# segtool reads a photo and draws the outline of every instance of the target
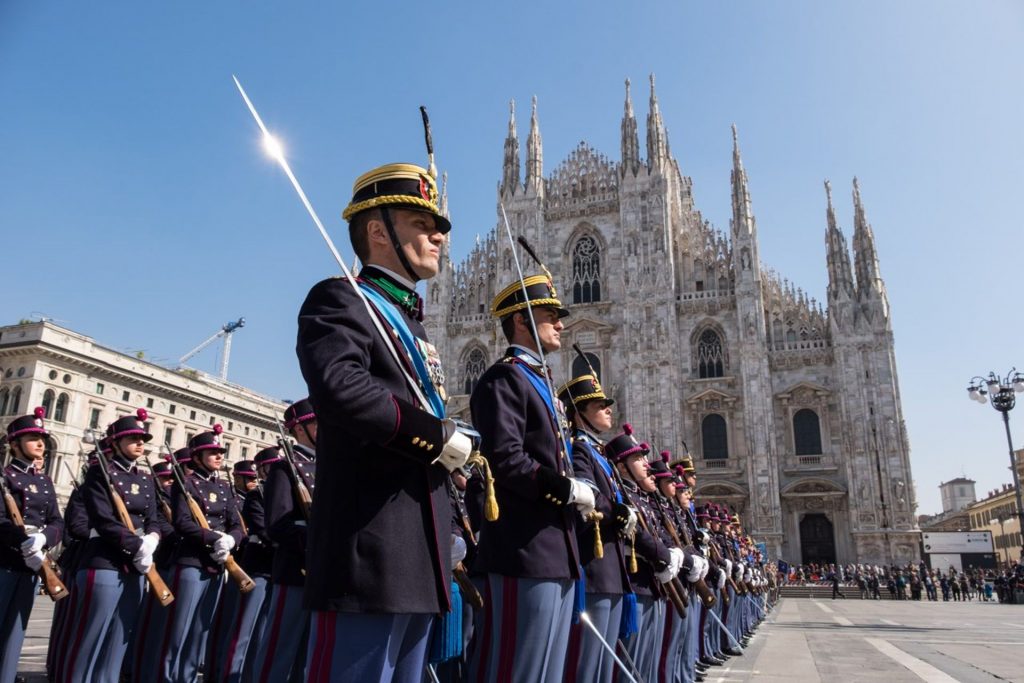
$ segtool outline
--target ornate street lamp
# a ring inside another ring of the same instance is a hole
[[[1024,375],[1013,368],[1003,379],[991,371],[987,378],[974,377],[967,389],[970,398],[982,404],[990,400],[993,408],[1002,414],[1007,440],[1016,498],[1016,513],[1021,531],[1022,541],[1022,556],[1024,556],[1024,506],[1022,500],[1020,483],[1009,423],[1009,412],[1015,407],[1016,393],[1024,392]]]

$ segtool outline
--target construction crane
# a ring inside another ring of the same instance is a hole
[[[223,337],[224,341],[219,371],[219,379],[226,380],[227,376],[231,345],[232,334],[238,329],[243,327],[245,323],[245,318],[241,317],[236,321],[225,324],[218,332],[207,339],[180,358],[178,362],[180,366],[203,350],[219,338]]]

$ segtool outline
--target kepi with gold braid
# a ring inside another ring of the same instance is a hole
[[[500,319],[519,311],[526,309],[529,303],[529,307],[551,307],[557,311],[559,318],[567,317],[570,313],[558,298],[557,292],[549,275],[532,275],[524,278],[523,282],[517,281],[503,289],[495,298],[491,306],[491,315]],[[524,284],[529,299],[528,304],[524,298],[523,293]]]
[[[570,408],[577,409],[588,401],[595,400],[600,400],[604,402],[605,407],[613,405],[615,401],[606,396],[597,378],[590,373],[574,378],[558,389],[558,397],[564,405]]]
[[[434,216],[441,233],[448,233],[451,229],[451,223],[441,212],[438,201],[439,195],[436,180],[428,170],[414,164],[402,163],[394,163],[378,167],[358,177],[354,183],[352,200],[342,213],[342,217],[347,221],[360,212],[381,207],[392,207],[423,212]]]
[[[696,472],[692,458],[688,453],[675,458],[669,463],[670,467],[674,469],[681,466],[685,473],[690,474],[696,473]]]

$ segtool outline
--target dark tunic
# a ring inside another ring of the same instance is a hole
[[[111,570],[139,574],[132,562],[142,543],[141,536],[152,532],[160,533],[157,518],[154,486],[151,477],[132,462],[115,454],[109,461],[109,476],[114,487],[123,501],[136,532],[129,531],[120,518],[111,500],[111,495],[99,464],[90,467],[81,488],[90,526],[90,537],[86,544],[80,566],[84,568]]]
[[[36,472],[32,465],[18,459],[13,459],[3,470],[6,485],[21,513],[23,521],[29,533],[43,533],[46,538],[44,549],[55,546],[61,541],[64,525],[59,509],[53,483],[46,474]],[[15,525],[9,515],[5,504],[0,504],[0,567],[15,571],[35,573],[25,565],[20,546],[28,537],[26,531]]]
[[[239,562],[248,574],[252,577],[271,577],[274,553],[272,542],[267,534],[264,509],[264,493],[260,486],[246,493],[242,508],[242,514],[248,529],[248,539],[243,548]]]
[[[575,579],[579,577],[579,560],[575,529],[576,510],[572,505],[556,504],[546,499],[538,471],[544,467],[551,476],[572,474],[560,454],[562,449],[547,405],[518,365],[536,373],[534,369],[512,358],[512,348],[502,360],[490,367],[479,379],[470,400],[474,424],[482,436],[481,450],[488,458],[495,480],[495,488],[500,514],[496,522],[483,520],[475,569],[481,572],[520,578],[545,579]]]
[[[660,534],[660,525],[656,520],[656,515],[649,499],[632,481],[624,480],[623,492],[630,505],[636,509],[638,516],[642,517],[643,523],[638,520],[634,541],[635,550],[638,560],[638,572],[629,576],[636,595],[662,597],[662,592],[655,573],[664,570],[670,560],[669,550]],[[632,547],[626,551],[632,553]]]
[[[595,483],[598,489],[596,496],[596,510],[604,515],[600,523],[604,557],[597,559],[594,555],[594,522],[583,522],[577,518],[577,537],[580,554],[586,577],[586,589],[588,593],[612,594],[617,595],[630,592],[625,545],[619,533],[619,527],[614,518],[613,505],[616,501],[615,491],[618,487],[595,459],[604,457],[600,451],[600,445],[590,435],[577,430],[573,444],[573,469],[577,477]]]
[[[58,565],[65,577],[73,577],[79,566],[85,544],[89,537],[89,525],[88,514],[79,487],[75,487],[70,494],[64,513],[65,522],[62,540],[63,549],[58,560]]]
[[[272,583],[295,586],[304,586],[305,580],[307,537],[307,523],[299,507],[288,462],[282,460],[271,464],[264,485],[263,512],[265,516],[265,533],[274,545],[272,557]],[[315,491],[315,452],[296,444],[293,448],[296,469],[310,493]]]
[[[199,567],[209,573],[219,573],[224,567],[212,558],[214,542],[220,537],[215,531],[226,533],[234,537],[236,548],[243,538],[232,485],[212,474],[197,468],[184,478],[185,484],[205,515],[209,529],[202,528],[192,515],[186,498],[178,486],[174,488],[171,496],[174,527],[180,535],[176,556],[176,564],[184,566]]]
[[[446,487],[447,469],[431,463],[440,455],[447,437],[443,421],[417,406],[398,365],[373,326],[365,306],[346,279],[328,279],[313,286],[300,310],[297,355],[318,419],[316,488],[308,534],[307,571],[303,603],[309,609],[367,613],[437,613],[449,610],[451,509]],[[403,309],[401,313],[414,337],[427,340],[422,324]],[[388,277],[370,265],[361,271],[363,277]]]

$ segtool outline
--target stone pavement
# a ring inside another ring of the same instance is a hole
[[[753,680],[770,682],[821,681],[949,682],[1024,681],[1024,606],[974,602],[938,603],[902,601],[821,600],[788,598],[782,600],[758,631],[744,656],[730,659],[726,666],[711,668],[708,683],[736,683]],[[50,599],[39,596],[33,611],[20,668],[30,683],[42,683],[52,606]]]
[[[731,658],[725,666],[711,668],[707,683],[731,683],[745,681],[826,681],[945,682],[1024,681],[1024,606],[971,602],[930,603],[926,602],[798,599],[783,599],[756,634],[743,657]]]

